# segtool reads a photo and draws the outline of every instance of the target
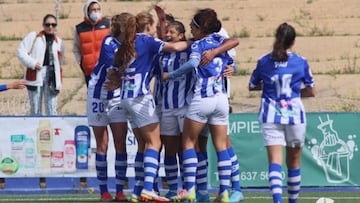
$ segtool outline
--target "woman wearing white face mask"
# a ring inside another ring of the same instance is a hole
[[[109,33],[110,29],[110,20],[107,18],[102,16],[102,8],[100,2],[97,0],[87,0],[85,4],[83,9],[84,15],[84,20],[75,27],[73,50],[76,60],[84,74],[87,86],[90,78],[90,74],[95,66],[99,57],[101,45],[103,38]]]

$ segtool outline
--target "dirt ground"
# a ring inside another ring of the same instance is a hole
[[[197,9],[209,7],[215,9],[224,27],[232,37],[238,37],[241,43],[236,49],[236,61],[240,72],[231,79],[231,102],[234,112],[257,112],[261,94],[247,91],[247,86],[250,74],[260,56],[271,50],[274,30],[281,22],[288,22],[294,26],[298,34],[297,40],[293,51],[307,58],[315,78],[317,93],[316,97],[303,100],[307,111],[315,112],[320,111],[360,111],[360,83],[358,82],[360,71],[359,59],[360,55],[360,1],[356,0],[256,0],[174,0],[152,1],[136,1],[102,0],[103,14],[109,17],[120,12],[136,13],[144,10],[154,13],[151,9],[153,4],[158,2],[170,13],[185,24],[187,29],[192,16]],[[24,71],[15,54],[21,38],[31,31],[40,31],[43,16],[49,13],[56,13],[56,1],[42,0],[0,0],[0,84],[22,77]],[[60,18],[58,24],[58,35],[65,40],[66,54],[66,63],[64,67],[64,76],[63,87],[58,100],[59,105],[58,112],[65,115],[84,115],[86,111],[86,89],[81,72],[71,52],[74,26],[83,19],[82,8],[85,0],[60,0],[58,11]],[[0,93],[0,115],[20,115],[28,113],[27,94],[26,90],[12,90]]]

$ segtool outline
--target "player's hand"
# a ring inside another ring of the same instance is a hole
[[[234,70],[232,66],[228,65],[226,65],[226,68],[223,74],[224,77],[231,78],[229,77],[233,76],[234,72]]]
[[[24,80],[19,80],[15,81],[11,83],[10,82],[7,86],[8,89],[22,89],[26,87],[26,81]]]
[[[206,65],[215,57],[213,52],[210,50],[206,50],[208,51],[204,51],[202,54],[201,60],[200,62],[200,66],[204,66]]]
[[[168,80],[169,78],[169,73],[167,72],[163,72],[161,80],[164,81]]]
[[[158,5],[155,5],[154,8],[158,17],[159,21],[164,22],[166,19],[166,15],[164,9]]]

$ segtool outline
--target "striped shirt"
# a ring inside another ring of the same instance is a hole
[[[307,60],[302,57],[291,52],[288,52],[288,61],[284,62],[277,62],[271,59],[271,53],[264,55],[258,60],[257,65],[251,76],[249,87],[255,87],[259,85],[262,80],[263,86],[260,112],[259,113],[259,121],[265,123],[288,124],[292,125],[297,124],[306,123],[305,110],[301,100],[301,91],[302,85],[313,87],[314,85],[314,81]]]
[[[194,91],[194,97],[200,97],[202,98],[209,97],[221,92],[226,93],[224,86],[224,80],[223,75],[225,68],[227,64],[231,64],[233,61],[231,57],[225,52],[213,58],[211,62],[205,66],[199,66],[195,68],[196,74],[196,81]],[[207,50],[216,48],[222,45],[224,39],[221,35],[214,33],[206,37],[194,42],[191,47],[191,51],[190,58],[194,58],[200,61],[202,53]]]
[[[109,35],[104,38],[102,44],[100,54],[98,61],[90,76],[88,90],[90,94],[93,98],[104,99],[109,99],[120,96],[120,88],[113,91],[108,91],[103,88],[104,84],[107,80],[107,73],[108,69],[112,66],[115,54],[118,49],[121,43],[115,38]]]
[[[162,83],[161,79],[162,75],[162,72],[160,64],[161,59],[164,53],[160,53],[162,54],[156,56],[154,62],[154,66],[152,71],[151,78],[155,77],[154,78],[154,92],[153,92],[155,104],[157,106],[161,106],[162,104]]]
[[[163,41],[156,39],[152,36],[140,33],[137,33],[135,43],[136,54],[136,58],[129,64],[125,71],[124,75],[122,79],[122,99],[131,98],[135,98],[139,96],[149,94],[150,92],[150,83],[152,76],[152,69],[155,55],[161,53],[164,43]]]
[[[173,109],[180,108],[186,105],[190,104],[192,96],[193,78],[193,71],[190,72],[174,79],[164,82],[162,90],[163,99],[162,103],[163,105],[163,109]],[[178,69],[183,64],[188,61],[188,58],[190,54],[190,49],[180,52],[173,52],[165,53],[162,59],[161,64],[164,72],[171,72]]]

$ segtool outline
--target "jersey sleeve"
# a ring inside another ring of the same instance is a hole
[[[150,49],[148,49],[154,51],[154,54],[159,54],[161,53],[163,48],[165,44],[165,42],[164,42],[159,39],[151,37],[150,36],[147,42],[149,43],[149,45]]]
[[[314,87],[315,84],[314,81],[311,70],[307,61],[305,59],[304,64],[304,77],[303,82],[305,86],[310,87]]]
[[[105,38],[103,43],[102,45],[101,52],[102,54],[100,59],[102,60],[102,63],[108,65],[106,66],[111,66],[113,63],[114,57],[117,50],[117,46],[116,45],[112,40],[112,38]]]
[[[4,91],[8,89],[6,84],[1,84],[0,87],[0,91]]]
[[[191,52],[189,58],[191,59],[195,59],[199,61],[201,61],[201,56],[202,52],[199,41],[195,41],[197,42],[192,43],[191,48]]]
[[[169,73],[169,79],[173,79],[182,75],[188,73],[199,65],[200,61],[195,58],[191,58],[191,59],[182,65],[176,70]]]
[[[249,88],[253,88],[257,87],[260,83],[261,80],[260,75],[260,70],[259,70],[260,61],[258,61],[257,64],[256,68],[254,70],[251,75],[249,83]]]

